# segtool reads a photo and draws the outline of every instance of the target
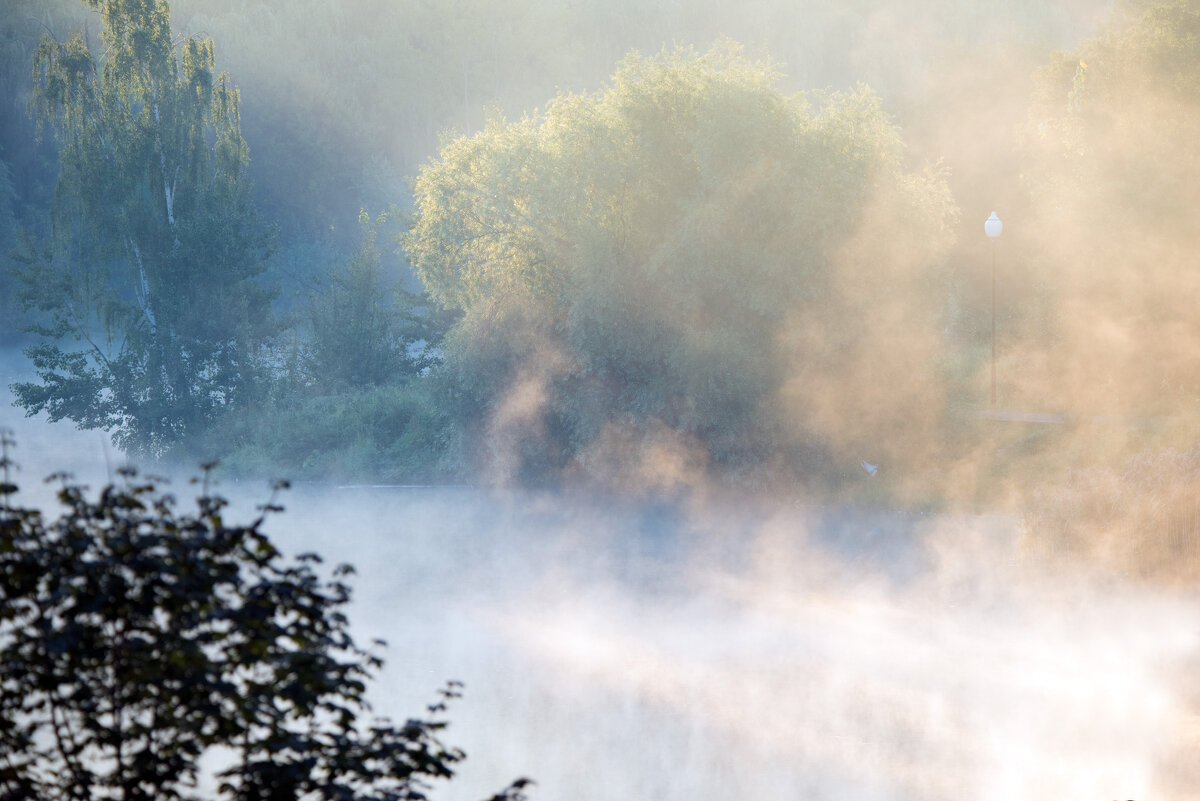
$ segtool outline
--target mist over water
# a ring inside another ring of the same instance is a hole
[[[609,496],[450,488],[388,489],[302,484],[280,498],[287,512],[268,520],[267,531],[289,556],[309,549],[358,567],[351,616],[360,642],[385,638],[387,664],[373,690],[377,711],[400,719],[421,713],[447,678],[466,682],[466,696],[450,705],[448,740],[469,753],[457,779],[436,791],[438,799],[478,799],[520,774],[538,780],[534,798],[618,799],[831,798],[870,801],[889,799],[1185,799],[1200,782],[1194,759],[1200,733],[1195,669],[1200,657],[1200,625],[1194,593],[1168,592],[1036,564],[1019,548],[1018,520],[1005,514],[935,515],[813,506],[800,497],[766,499],[700,491],[635,502]],[[66,466],[97,488],[114,458],[100,436],[13,415],[4,397],[3,421],[16,430],[24,500],[50,498],[38,476]],[[216,488],[233,501],[229,519],[247,519],[268,494],[266,486],[227,482]],[[196,490],[177,478],[172,488],[185,502]]]
[[[1018,793],[1051,798],[1184,798],[1198,777],[1186,767],[1195,745],[1194,685],[1186,678],[1200,639],[1194,599],[1090,582],[1084,575],[1038,575],[1014,549],[1015,522],[1004,516],[940,517],[808,507],[789,501],[730,500],[629,505],[597,498],[470,490],[297,489],[271,530],[287,549],[313,549],[360,566],[355,620],[363,637],[381,636],[391,643],[389,663],[376,689],[380,708],[399,716],[418,709],[444,677],[466,681],[467,695],[450,709],[450,738],[471,755],[445,798],[479,798],[518,771],[538,779],[540,798],[693,798],[1007,799]]]

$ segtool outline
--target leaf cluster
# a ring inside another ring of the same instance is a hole
[[[194,512],[179,513],[174,498],[131,470],[122,471],[123,484],[106,486],[94,499],[60,475],[62,514],[55,521],[17,503],[17,487],[9,481],[6,436],[0,497],[0,797],[7,799],[198,799],[202,757],[218,754],[217,797],[232,799],[424,799],[432,780],[449,778],[465,754],[439,740],[446,723],[436,719],[413,719],[400,724],[372,717],[365,697],[368,682],[382,662],[376,651],[358,647],[348,632],[349,566],[342,565],[324,579],[315,570],[321,558],[307,553],[288,563],[262,531],[263,516],[245,526],[224,521],[225,501],[204,491]],[[429,711],[435,717],[462,687],[452,681]],[[517,801],[528,781],[522,780],[495,797]],[[270,502],[262,514],[280,510]]]

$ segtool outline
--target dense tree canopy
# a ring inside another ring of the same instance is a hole
[[[807,449],[863,439],[901,407],[911,412],[916,383],[932,376],[936,269],[954,210],[941,177],[904,172],[900,137],[869,90],[788,98],[775,88],[776,74],[728,46],[701,56],[683,49],[625,60],[605,92],[557,97],[543,113],[510,124],[495,118],[478,135],[448,141],[415,183],[418,214],[405,246],[414,266],[434,298],[465,313],[447,342],[447,368],[464,414],[480,416],[493,442],[512,444],[504,469],[539,472],[572,461],[586,468],[601,464],[632,435],[666,439],[726,469],[742,469],[793,447]],[[832,429],[833,410],[847,407],[862,414],[858,432]],[[889,383],[890,402],[879,403],[875,388]]]
[[[18,400],[30,413],[46,409],[53,420],[68,418],[83,426],[116,429],[124,446],[156,450],[207,422],[249,390],[255,369],[254,343],[261,340],[269,317],[268,293],[255,282],[270,243],[251,202],[244,176],[249,152],[239,130],[239,95],[226,76],[215,74],[212,42],[195,38],[173,39],[166,0],[89,0],[101,12],[103,57],[98,61],[81,35],[62,43],[45,36],[34,58],[36,114],[58,135],[60,166],[48,246],[26,255],[27,302],[51,321],[40,330],[49,340],[28,350],[42,381],[16,386]],[[68,336],[81,343],[83,349],[69,350],[54,341]]]

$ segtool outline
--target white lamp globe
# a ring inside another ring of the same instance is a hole
[[[994,210],[984,224],[985,233],[988,237],[994,239],[1000,236],[1003,227],[1003,223],[998,217]]]

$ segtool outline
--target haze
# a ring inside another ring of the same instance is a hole
[[[123,189],[147,171],[131,161],[129,182],[93,180],[92,151],[71,148],[78,117],[29,74],[43,33],[62,43],[76,30],[101,59],[102,17],[73,0],[0,0],[0,241],[15,258],[0,279],[0,427],[14,429],[22,499],[50,511],[56,502],[41,477],[65,469],[98,489],[126,459],[170,478],[182,498],[200,461],[220,460],[218,489],[248,518],[275,477],[298,479],[267,529],[283,548],[356,564],[355,634],[391,644],[374,695],[378,710],[399,719],[419,713],[447,678],[466,682],[446,738],[470,757],[435,798],[478,799],[520,774],[535,778],[534,799],[1115,799],[1190,799],[1200,784],[1200,632],[1195,581],[1200,577],[1200,320],[1200,150],[1200,5],[1189,2],[899,2],[423,0],[384,2],[173,0],[174,43],[208,40],[241,100],[203,119],[196,173],[217,175],[201,201]],[[86,370],[35,349],[47,343],[85,358]],[[982,224],[994,210],[1004,233],[989,240]],[[158,251],[136,238],[162,224]]]

